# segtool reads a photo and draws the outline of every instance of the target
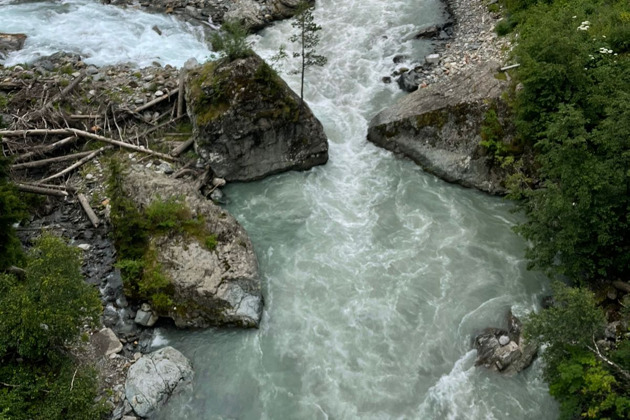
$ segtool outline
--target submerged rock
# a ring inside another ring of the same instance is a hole
[[[527,343],[521,336],[521,321],[509,311],[507,318],[508,329],[491,328],[487,328],[481,333],[476,336],[474,342],[474,347],[478,352],[475,366],[483,366],[491,370],[510,375],[516,374],[530,366],[537,352],[537,346]]]
[[[172,395],[191,383],[194,373],[190,361],[180,352],[169,346],[143,356],[134,364],[130,367],[126,381],[125,394],[135,413],[142,417],[148,417],[165,404]]]
[[[139,209],[144,209],[156,200],[180,199],[190,213],[191,219],[202,220],[203,226],[211,235],[203,239],[181,232],[173,232],[166,235],[157,235],[150,238],[150,248],[154,253],[162,273],[170,282],[172,305],[167,309],[152,308],[161,315],[172,318],[178,327],[202,328],[214,325],[233,325],[247,327],[258,327],[263,306],[257,260],[250,240],[245,231],[231,215],[200,195],[194,185],[155,172],[136,164],[125,174],[123,187],[127,195]],[[144,307],[137,313],[145,312],[151,316],[152,309]],[[145,317],[141,320],[151,321],[151,317]]]
[[[229,62],[225,60],[207,63],[189,72],[186,87],[187,110],[193,124],[193,133],[196,151],[218,176],[230,181],[252,181],[277,173],[292,170],[305,170],[328,161],[328,142],[322,126],[305,103],[301,106],[300,99],[276,73],[256,54]]]
[[[26,34],[17,34],[1,33],[0,31],[0,60],[5,60],[7,56],[10,52],[21,50],[27,38]]]
[[[404,97],[391,107],[378,114],[370,123],[367,139],[379,146],[411,158],[425,170],[449,182],[457,183],[467,187],[472,187],[494,194],[504,194],[506,190],[503,183],[506,172],[498,165],[494,164],[493,159],[487,156],[481,144],[481,130],[487,110],[495,109],[502,126],[507,124],[507,106],[500,97],[507,83],[495,77],[499,67],[498,63],[490,62],[467,74],[459,74],[449,79],[414,92]],[[505,130],[504,142],[510,142],[510,130]]]

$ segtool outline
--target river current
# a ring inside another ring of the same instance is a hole
[[[327,66],[307,70],[305,98],[323,124],[330,143],[330,162],[311,171],[286,173],[253,183],[228,185],[229,210],[249,232],[259,257],[265,302],[263,320],[259,330],[212,329],[198,332],[162,330],[154,345],[172,344],[192,360],[196,374],[192,389],[177,396],[155,417],[164,419],[557,419],[557,408],[541,378],[540,361],[518,376],[507,378],[474,367],[476,352],[471,350],[472,336],[483,327],[503,325],[503,317],[510,306],[518,316],[536,308],[547,282],[543,276],[526,270],[523,241],[510,230],[519,219],[507,201],[446,183],[424,172],[415,165],[365,141],[369,119],[403,95],[394,84],[387,85],[380,80],[394,69],[393,57],[401,53],[419,58],[431,51],[430,44],[408,38],[420,26],[443,19],[439,0],[318,0],[314,18],[323,27],[319,52],[329,59]],[[32,36],[23,51],[8,58],[13,65],[62,48],[90,55],[87,60],[99,64],[132,61],[144,66],[154,61],[180,66],[190,55],[202,59],[211,55],[195,28],[165,17],[79,0],[65,2],[16,4],[0,0],[0,32],[25,32]],[[291,22],[281,22],[250,38],[256,51],[267,59],[291,36]],[[290,73],[297,63],[281,64],[283,78],[299,92],[299,76]],[[158,38],[150,28],[156,23],[166,35]],[[53,22],[63,28],[63,34],[45,26]]]

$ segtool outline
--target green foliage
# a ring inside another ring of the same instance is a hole
[[[227,21],[222,24],[221,28],[221,32],[214,32],[211,38],[211,42],[214,50],[220,52],[224,53],[227,58],[231,61],[241,58],[245,58],[251,56],[253,52],[249,44],[246,40],[248,33],[245,27],[237,21]]]
[[[208,236],[205,239],[204,244],[207,249],[211,251],[215,249],[218,243],[217,236],[213,234]]]
[[[537,314],[531,314],[524,324],[524,331],[527,338],[539,344],[547,344],[548,346],[543,354],[546,365],[547,376],[554,374],[560,361],[566,353],[574,349],[583,350],[592,343],[593,337],[603,330],[605,319],[602,310],[598,308],[593,293],[585,289],[568,287],[556,281],[553,286],[555,305]]]
[[[630,90],[630,58],[623,48],[624,41],[614,41],[620,51],[612,50],[612,38],[622,39],[627,27],[623,13],[627,3],[620,1],[581,0],[569,2],[544,2],[530,7],[522,24],[520,41],[516,49],[521,65],[517,75],[523,85],[517,99],[517,123],[521,136],[538,150],[539,175],[543,188],[533,191],[526,188],[514,194],[525,198],[522,206],[529,220],[517,230],[533,243],[527,254],[533,266],[568,276],[573,280],[592,283],[625,275],[630,269],[630,228],[627,215],[630,202],[630,143],[630,109],[628,105]]]
[[[113,239],[119,254],[126,259],[137,259],[142,257],[145,249],[148,245],[148,235],[145,228],[145,220],[137,209],[132,201],[126,195],[123,189],[122,173],[123,169],[118,160],[112,159],[109,165],[109,177],[107,187],[107,192],[110,199],[110,219],[114,228],[112,232]]]
[[[58,420],[94,420],[102,418],[108,412],[103,403],[94,403],[98,388],[97,375],[95,369],[85,366],[78,366],[69,357],[59,354],[56,359],[37,364],[11,361],[0,365],[0,380],[8,386],[0,386],[0,406],[5,411],[0,411],[0,420],[28,420],[35,419]]]
[[[17,279],[10,275],[0,274],[0,406],[3,410],[0,414],[0,419],[22,420],[33,419],[98,419],[105,411],[103,406],[93,404],[97,389],[96,374],[92,369],[77,366],[65,353],[65,347],[77,339],[83,325],[95,325],[101,312],[101,305],[95,290],[84,282],[80,272],[80,261],[78,249],[67,246],[61,239],[45,233],[28,254],[25,279]]]
[[[592,353],[574,350],[558,364],[555,375],[550,382],[550,394],[556,398],[561,403],[561,413],[560,418],[568,420],[580,417],[592,419],[626,419],[630,414],[630,400],[623,390],[615,377],[605,369]]]
[[[44,234],[29,253],[26,271],[26,280],[22,281],[8,275],[0,275],[0,358],[12,355],[35,360],[47,357],[50,352],[62,347],[69,341],[77,336],[82,325],[87,324],[95,324],[101,311],[101,305],[95,290],[84,282],[80,270],[79,250],[68,246],[60,239],[52,235]]]
[[[518,22],[515,20],[509,17],[502,19],[498,22],[497,23],[495,27],[495,32],[500,36],[504,36],[512,32],[516,26]]]
[[[596,357],[593,348],[595,340],[605,325],[604,313],[597,305],[594,295],[585,289],[567,287],[559,283],[553,283],[555,306],[538,313],[530,315],[524,324],[525,337],[539,344],[547,344],[542,356],[545,362],[545,375],[550,387],[550,393],[561,403],[561,419],[572,419],[580,416],[593,419],[614,418],[626,418],[630,413],[630,399],[624,390],[623,385]]]
[[[487,154],[493,158],[493,162],[500,162],[502,157],[506,156],[508,152],[508,146],[503,141],[504,131],[503,133],[503,128],[498,118],[496,110],[491,108],[484,114],[484,118],[481,127],[481,144],[485,149]]]
[[[596,129],[589,131],[583,113],[571,107],[563,107],[552,119],[547,131],[548,137],[540,142],[542,152],[539,157],[544,188],[525,192],[527,200],[522,204],[529,219],[516,229],[534,244],[527,252],[533,266],[546,269],[550,272],[566,275],[575,280],[592,283],[602,279],[614,279],[628,272],[630,260],[630,226],[627,216],[630,203],[630,94],[619,93],[616,98],[611,98],[607,116]]]

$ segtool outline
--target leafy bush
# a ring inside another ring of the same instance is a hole
[[[630,398],[625,390],[623,381],[614,375],[618,372],[611,371],[596,357],[595,341],[602,331],[605,324],[604,312],[597,306],[594,294],[584,289],[566,287],[558,282],[553,285],[555,306],[536,314],[530,315],[524,324],[525,337],[537,343],[547,345],[542,356],[545,362],[545,376],[549,383],[550,394],[561,403],[561,419],[572,419],[582,417],[596,419],[618,419],[627,418],[630,414]]]
[[[512,32],[516,26],[517,25],[517,21],[509,17],[502,19],[498,22],[497,23],[495,27],[495,32],[500,36],[504,36]]]
[[[504,136],[503,128],[498,118],[496,110],[491,108],[485,113],[481,128],[481,144],[485,149],[488,155],[493,158],[493,162],[498,163],[508,152],[508,147],[503,141],[503,134]]]
[[[211,39],[211,43],[215,51],[223,52],[230,61],[241,58],[245,58],[250,56],[254,53],[246,39],[248,32],[239,21],[227,21],[222,24],[220,32],[213,32]]]
[[[94,403],[97,390],[96,372],[92,369],[77,365],[66,353],[65,347],[76,340],[83,325],[95,325],[101,312],[101,305],[95,290],[84,282],[80,272],[80,261],[77,249],[69,247],[60,239],[51,235],[43,235],[28,254],[25,279],[17,279],[10,275],[0,273],[0,408],[0,419],[22,420],[31,419],[98,419],[104,411],[103,406]]]
[[[56,351],[78,335],[80,328],[85,324],[95,324],[101,311],[101,304],[95,290],[84,282],[80,270],[79,249],[68,247],[61,239],[45,233],[37,242],[35,247],[29,252],[25,280],[17,280],[14,276],[0,275],[0,358],[11,355],[36,360],[47,357],[49,353]]]
[[[627,219],[627,209],[630,204],[630,174],[627,169],[630,157],[630,109],[628,102],[630,91],[630,57],[611,50],[608,37],[622,15],[623,1],[604,2],[583,0],[569,3],[560,2],[555,6],[540,5],[527,10],[527,21],[522,25],[521,40],[516,50],[522,63],[518,75],[524,87],[517,100],[517,123],[522,137],[535,144],[538,152],[539,176],[544,187],[534,191],[526,189],[517,193],[525,198],[523,206],[529,220],[517,229],[534,245],[527,251],[533,266],[568,276],[574,280],[592,283],[625,275],[630,269],[630,225]]]

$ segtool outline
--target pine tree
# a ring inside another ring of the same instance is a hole
[[[297,44],[299,50],[293,53],[293,58],[301,58],[301,62],[300,69],[293,72],[293,74],[300,74],[301,78],[300,87],[300,94],[301,106],[304,102],[304,83],[306,68],[314,66],[323,66],[328,62],[327,57],[317,54],[316,48],[320,41],[320,37],[318,33],[323,27],[315,23],[312,13],[314,7],[305,1],[299,4],[292,26],[296,31],[289,39],[292,43]],[[272,61],[276,62],[287,57],[284,44],[280,49],[279,53],[272,57]]]

